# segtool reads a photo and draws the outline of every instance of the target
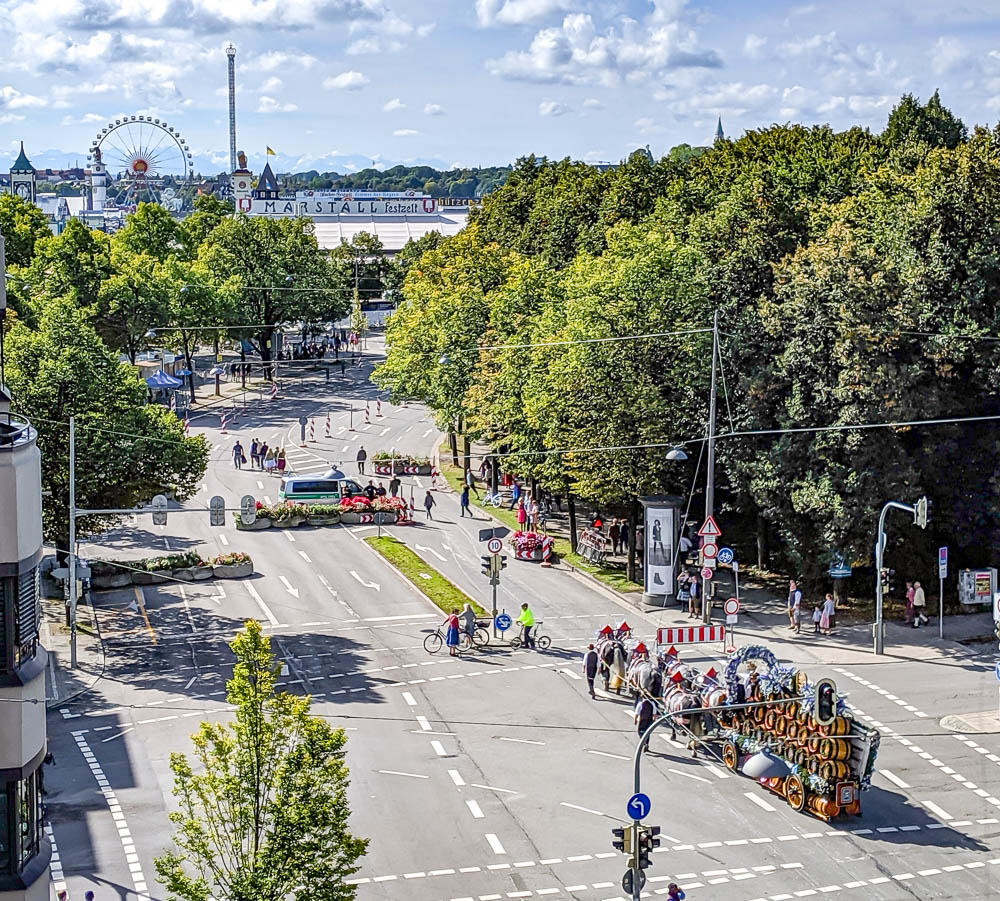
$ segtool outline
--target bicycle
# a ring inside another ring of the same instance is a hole
[[[503,505],[504,501],[503,495],[499,491],[494,494],[487,492],[483,497],[480,505],[484,507],[490,505],[496,508],[499,508]]]
[[[532,639],[537,649],[542,650],[547,650],[551,644],[551,637],[539,634],[537,630],[543,625],[543,621],[538,621],[533,628],[536,630]],[[524,642],[524,625],[522,624],[518,635],[511,639],[510,644],[513,649],[519,649]]]
[[[484,647],[489,644],[490,637],[489,626],[491,621],[487,620],[476,620],[475,627],[471,637],[474,644],[478,647]]]
[[[426,652],[433,655],[444,646],[446,639],[445,634],[440,627],[428,634],[424,640],[423,645]],[[466,632],[460,630],[458,649],[461,652],[471,650],[473,646],[473,638]]]

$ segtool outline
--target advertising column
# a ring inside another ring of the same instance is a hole
[[[666,606],[667,598],[676,596],[677,548],[680,531],[681,498],[668,496],[652,496],[639,499],[643,509],[643,533],[642,548],[644,583],[643,601],[654,606]]]

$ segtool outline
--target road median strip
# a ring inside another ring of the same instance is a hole
[[[379,537],[374,536],[362,539],[398,570],[423,594],[445,613],[449,613],[456,608],[461,609],[467,602],[471,605],[477,616],[488,616],[487,611],[442,574],[406,545],[397,539],[387,536]]]

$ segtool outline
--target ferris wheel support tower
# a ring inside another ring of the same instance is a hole
[[[235,171],[237,166],[236,119],[235,63],[236,48],[231,43],[226,50],[228,61],[228,80],[229,114],[230,172]]]

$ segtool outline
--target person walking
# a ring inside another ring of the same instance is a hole
[[[914,586],[912,581],[906,581],[906,609],[904,622],[907,624],[912,624],[914,613],[914,605],[913,601],[915,592]]]
[[[470,510],[469,487],[467,484],[463,489],[460,500],[461,516],[464,517],[467,515],[474,518]]]
[[[476,616],[475,612],[472,608],[470,603],[466,602],[463,610],[459,617],[462,623],[463,630],[470,638],[474,637],[476,621]]]
[[[800,608],[802,597],[802,592],[797,588],[797,584],[795,580],[790,580],[789,585],[789,592],[787,602],[787,611],[789,622],[788,628],[794,631],[799,631],[799,626]]]
[[[283,447],[279,447],[275,455],[276,466],[279,474],[282,474],[286,471],[287,461],[285,450]]]
[[[250,449],[250,454],[251,468],[256,470],[259,466],[259,445],[256,437],[253,437]]]
[[[512,511],[520,499],[521,495],[521,487],[519,481],[515,478],[513,478],[511,487],[512,495],[511,503],[509,509]]]
[[[436,502],[429,488],[425,493],[424,504],[427,520],[433,520],[432,509],[436,504]]]
[[[599,656],[593,644],[589,644],[588,649],[584,656],[583,668],[587,680],[590,697],[596,699],[594,683],[598,671],[599,661]]]
[[[532,630],[535,625],[535,618],[527,603],[522,603],[521,608],[521,614],[516,622],[524,626],[524,646],[527,648],[535,648],[535,641],[532,635]]]
[[[390,495],[394,498],[398,495],[401,485],[400,479],[395,475],[389,483],[389,491]]]
[[[823,633],[827,635],[831,634],[833,628],[835,617],[835,600],[832,593],[826,593],[823,605],[820,623],[820,628]]]
[[[618,519],[613,519],[609,527],[609,536],[611,540],[614,555],[618,555],[619,552],[621,531]]]
[[[629,548],[630,538],[629,525],[628,521],[623,519],[620,525],[620,533],[621,553],[626,556]]]
[[[926,599],[924,590],[918,580],[913,583],[914,589],[914,597],[913,601],[914,617],[913,628],[918,628],[922,621],[924,625],[929,624],[929,619],[926,615],[925,611],[926,607]]]
[[[365,494],[369,501],[373,501],[377,495],[377,491],[371,479],[368,483],[363,489],[364,494]]]
[[[460,625],[459,612],[457,608],[453,608],[451,612],[442,624],[446,629],[446,643],[449,648],[449,652],[451,656],[456,656],[460,635]]]
[[[655,715],[655,706],[651,698],[646,695],[640,695],[634,709],[634,719],[637,729],[637,735],[641,738],[652,723]],[[643,753],[648,753],[648,740],[643,747]]]
[[[701,613],[700,595],[701,591],[701,585],[696,574],[689,573],[688,587],[689,597],[689,618],[700,617]]]
[[[357,452],[356,459],[359,474],[365,474],[365,463],[367,459],[367,453],[363,445],[362,445]]]
[[[376,491],[376,495],[379,497],[385,497],[387,493],[386,489],[381,481],[378,484]]]
[[[264,457],[264,468],[269,474],[273,473],[276,467],[276,461],[274,452],[272,448],[268,447]]]
[[[467,469],[465,475],[465,486],[467,490],[475,493],[478,500],[480,496],[475,484],[475,478],[471,469]]]
[[[680,889],[676,883],[670,883],[668,886],[668,901],[684,901],[686,895],[684,891]]]
[[[820,634],[822,615],[822,609],[819,604],[815,604],[812,615],[812,619],[814,627],[814,634]]]
[[[242,464],[246,462],[243,448],[238,439],[232,450],[234,465],[237,470],[242,469]]]

